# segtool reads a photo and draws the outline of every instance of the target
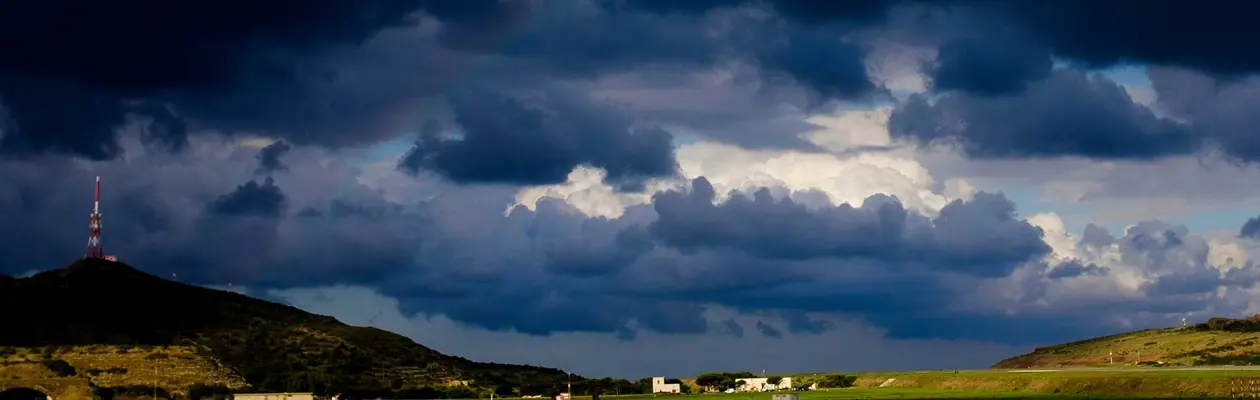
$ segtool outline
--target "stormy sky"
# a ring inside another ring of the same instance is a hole
[[[351,323],[393,330],[441,351],[478,360],[548,365],[590,376],[685,376],[711,370],[836,371],[983,367],[1032,347],[1122,331],[1260,312],[1260,184],[1260,69],[1258,5],[1232,1],[1113,0],[1101,2],[714,0],[390,0],[278,2],[0,1],[0,273],[18,276],[65,265],[84,252],[94,176],[103,178],[103,243],[107,252],[142,270],[209,287],[233,286]]]

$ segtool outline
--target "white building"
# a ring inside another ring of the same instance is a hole
[[[791,377],[783,377],[777,385],[772,385],[767,382],[768,378],[760,377],[762,378],[743,378],[737,379],[737,384],[736,391],[747,392],[751,392],[772,391],[782,389],[788,389],[792,388]]]
[[[652,393],[681,393],[681,385],[677,383],[669,384],[665,383],[665,377],[652,377]]]
[[[233,395],[233,400],[314,400],[314,396],[313,393],[239,393]],[[337,400],[338,396],[335,396],[331,399]]]

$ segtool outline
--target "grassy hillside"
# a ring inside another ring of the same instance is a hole
[[[995,396],[1035,397],[1050,396],[1069,396],[1091,398],[1173,398],[1196,397],[1226,398],[1235,397],[1257,397],[1260,393],[1256,370],[1185,370],[1148,368],[1146,369],[1076,370],[1033,372],[990,370],[950,372],[896,372],[859,374],[854,386],[872,392],[895,393],[910,390],[903,398],[917,398],[912,392],[923,390],[957,394],[951,397],[985,398]]]
[[[456,382],[467,382],[475,387],[488,388],[510,386],[538,392],[568,378],[563,371],[548,368],[481,363],[439,353],[402,336],[373,328],[349,326],[329,317],[310,314],[299,309],[238,294],[183,284],[148,275],[123,264],[99,260],[82,260],[62,269],[47,271],[24,279],[0,278],[0,309],[7,329],[0,329],[0,378],[46,374],[87,378],[99,386],[151,385],[155,381],[166,390],[183,390],[194,383],[238,388],[247,385],[253,390],[348,392],[446,386]],[[73,371],[56,367],[55,360],[66,361]]]
[[[1108,366],[1125,365],[1205,366],[1216,365],[1260,365],[1260,323],[1253,319],[1245,320],[1214,318],[1207,322],[1183,328],[1150,329],[1037,348],[1034,352],[1003,360],[991,367],[1004,369],[1017,368]]]

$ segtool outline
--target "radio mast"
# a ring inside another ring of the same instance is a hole
[[[106,258],[101,246],[100,235],[101,226],[99,209],[100,195],[100,177],[97,175],[95,184],[93,213],[90,216],[90,236],[85,254],[85,258]]]

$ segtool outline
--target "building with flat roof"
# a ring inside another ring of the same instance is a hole
[[[752,392],[771,391],[783,389],[790,389],[792,385],[791,377],[783,377],[776,385],[768,383],[768,378],[762,377],[757,378],[739,378],[736,383],[743,381],[736,388],[737,391],[746,392]]]
[[[652,377],[652,393],[681,393],[681,385],[677,383],[667,384],[664,377]]]

